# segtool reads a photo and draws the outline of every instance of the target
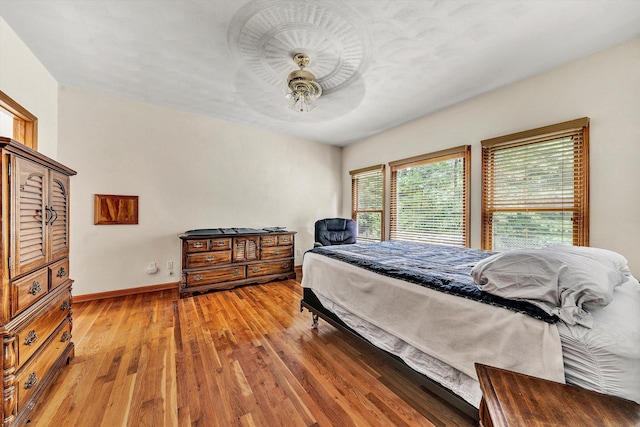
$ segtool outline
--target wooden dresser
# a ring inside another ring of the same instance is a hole
[[[483,395],[479,412],[481,426],[488,427],[528,426],[563,427],[623,427],[640,426],[640,405],[628,400],[572,386],[480,364],[475,365]]]
[[[2,151],[2,217],[1,234],[2,254],[0,258],[2,281],[2,301],[0,319],[3,348],[2,366],[3,382],[2,427],[21,425],[28,420],[29,413],[61,368],[67,364],[74,355],[74,346],[71,340],[72,318],[71,280],[69,276],[69,179],[76,172],[10,139],[0,137],[0,147]]]
[[[215,229],[192,230],[179,236],[182,241],[182,276],[179,287],[181,297],[195,293],[220,289],[228,289],[241,285],[295,278],[294,263],[294,232],[281,230],[267,231],[260,229],[238,228],[219,228]]]

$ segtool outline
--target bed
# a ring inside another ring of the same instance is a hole
[[[306,308],[312,312],[315,325],[319,316],[335,326],[355,334],[407,366],[434,385],[433,391],[468,414],[475,414],[482,395],[473,366],[476,362],[507,369],[618,396],[640,403],[640,284],[631,274],[623,257],[613,252],[594,248],[557,247],[509,252],[498,254],[474,249],[387,240],[386,242],[318,247],[304,253],[301,309]]]

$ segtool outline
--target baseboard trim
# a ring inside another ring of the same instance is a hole
[[[178,282],[167,283],[147,286],[104,292],[90,294],[78,295],[73,295],[73,302],[77,303],[101,299],[112,298],[137,294],[160,291],[176,289],[177,291]]]
[[[167,283],[147,286],[104,292],[90,294],[78,295],[73,295],[73,302],[77,303],[96,300],[100,299],[113,298],[144,293],[167,290],[177,289],[178,285],[178,282]],[[296,280],[301,282],[302,274],[302,266],[299,265],[294,267],[295,272],[297,276]]]

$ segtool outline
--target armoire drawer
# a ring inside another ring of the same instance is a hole
[[[50,287],[51,290],[56,287],[63,283],[68,279],[69,275],[69,261],[67,257],[55,263],[50,265],[49,268],[51,276]]]
[[[54,337],[17,373],[16,378],[16,387],[17,409],[19,412],[24,405],[38,388],[45,377],[68,345],[71,338],[71,324],[69,320],[65,320],[63,324],[57,329]]]
[[[245,266],[233,266],[222,268],[209,270],[198,272],[186,273],[186,286],[198,286],[207,284],[218,283],[246,278],[246,270]]]
[[[231,261],[231,250],[225,251],[215,251],[198,253],[194,254],[190,254],[186,255],[186,268],[189,269],[207,267],[212,265],[221,264],[229,264]]]
[[[263,260],[283,258],[292,257],[293,255],[293,246],[277,246],[275,247],[262,248],[261,259]]]
[[[69,292],[62,292],[37,313],[33,315],[29,321],[16,330],[15,337],[18,346],[17,353],[17,367],[23,365],[42,345],[53,332],[70,313],[70,309]]]
[[[48,268],[43,268],[12,283],[14,299],[13,315],[15,315],[27,308],[48,293]]]
[[[284,273],[292,271],[292,262],[289,260],[283,260],[283,261],[264,263],[250,265],[247,267],[248,271],[247,273],[248,277],[256,277]]]

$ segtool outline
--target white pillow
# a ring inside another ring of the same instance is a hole
[[[544,248],[555,252],[565,252],[586,257],[602,264],[605,266],[618,270],[624,274],[628,278],[633,277],[629,268],[627,259],[622,255],[613,251],[605,249],[592,247],[578,246],[557,245],[555,246],[548,246]]]
[[[613,256],[611,250],[601,254],[596,248],[574,248],[562,247],[515,250],[494,255],[477,263],[471,272],[475,282],[482,291],[509,299],[525,300],[560,318],[568,324],[580,324],[590,328],[592,324],[591,314],[585,309],[597,306],[605,306],[612,300],[614,288],[627,280],[626,272],[626,259]]]

